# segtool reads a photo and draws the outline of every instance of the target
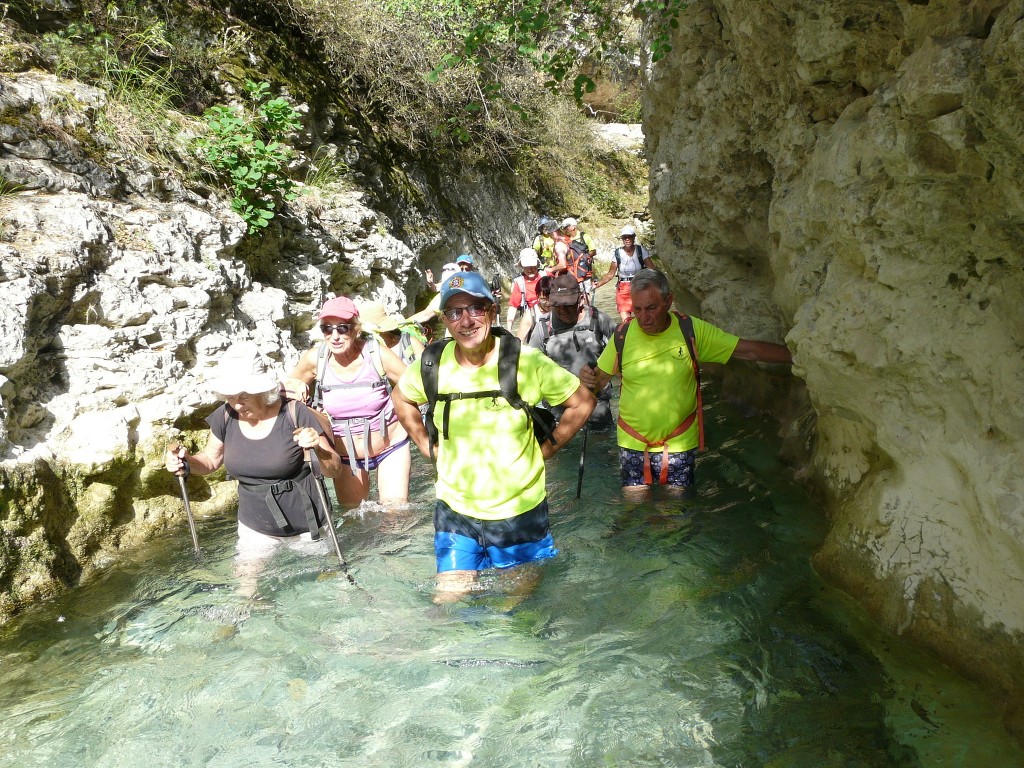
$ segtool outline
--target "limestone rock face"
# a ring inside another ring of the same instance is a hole
[[[699,305],[702,316],[747,337],[785,340],[795,353],[797,375],[804,379],[818,419],[812,468],[830,495],[832,526],[815,565],[859,597],[893,631],[908,632],[964,668],[1020,696],[1024,659],[1024,307],[1024,1],[885,4],[840,0],[822,2],[707,0],[690,4],[672,41],[673,52],[651,70],[644,111],[658,249],[676,285]]]

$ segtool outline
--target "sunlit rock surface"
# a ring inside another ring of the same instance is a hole
[[[1024,2],[744,2],[694,2],[683,12],[669,58],[653,67],[644,110],[658,250],[679,290],[700,306],[701,315],[745,336],[787,340],[818,415],[812,468],[830,499],[831,530],[815,565],[858,597],[893,631],[909,633],[967,671],[1007,691],[1008,715],[1021,733],[1021,682],[1024,676],[1024,308]]]

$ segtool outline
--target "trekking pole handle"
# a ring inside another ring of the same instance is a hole
[[[181,476],[185,478],[189,477],[191,472],[191,468],[187,458],[187,450],[178,441],[173,441],[167,447],[167,451],[181,460],[182,462]]]
[[[587,360],[587,366],[594,371],[595,379],[598,371],[597,364],[597,360],[592,357]]]

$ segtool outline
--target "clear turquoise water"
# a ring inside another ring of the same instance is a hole
[[[431,492],[425,466],[417,464],[411,509],[398,515],[370,505],[342,523],[343,544],[359,589],[351,588],[328,557],[279,556],[263,575],[255,600],[240,595],[231,568],[233,521],[200,521],[201,559],[195,559],[184,527],[72,594],[30,612],[0,635],[0,766],[473,766],[477,767],[808,766],[1024,766],[1024,757],[1007,737],[986,697],[941,665],[874,629],[846,597],[821,583],[809,567],[809,556],[825,531],[822,516],[777,461],[773,425],[721,404],[712,387],[708,393],[710,450],[698,460],[698,493],[683,501],[658,500],[631,510],[620,499],[613,435],[589,436],[584,500],[574,500],[581,438],[549,464],[549,487],[558,557],[545,565],[536,591],[517,603],[497,583],[465,603],[440,607],[432,603]]]

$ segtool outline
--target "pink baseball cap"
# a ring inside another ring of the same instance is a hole
[[[335,317],[344,320],[354,319],[359,317],[359,313],[358,309],[352,300],[344,296],[340,296],[328,300],[323,306],[320,312],[320,319],[331,317]]]

